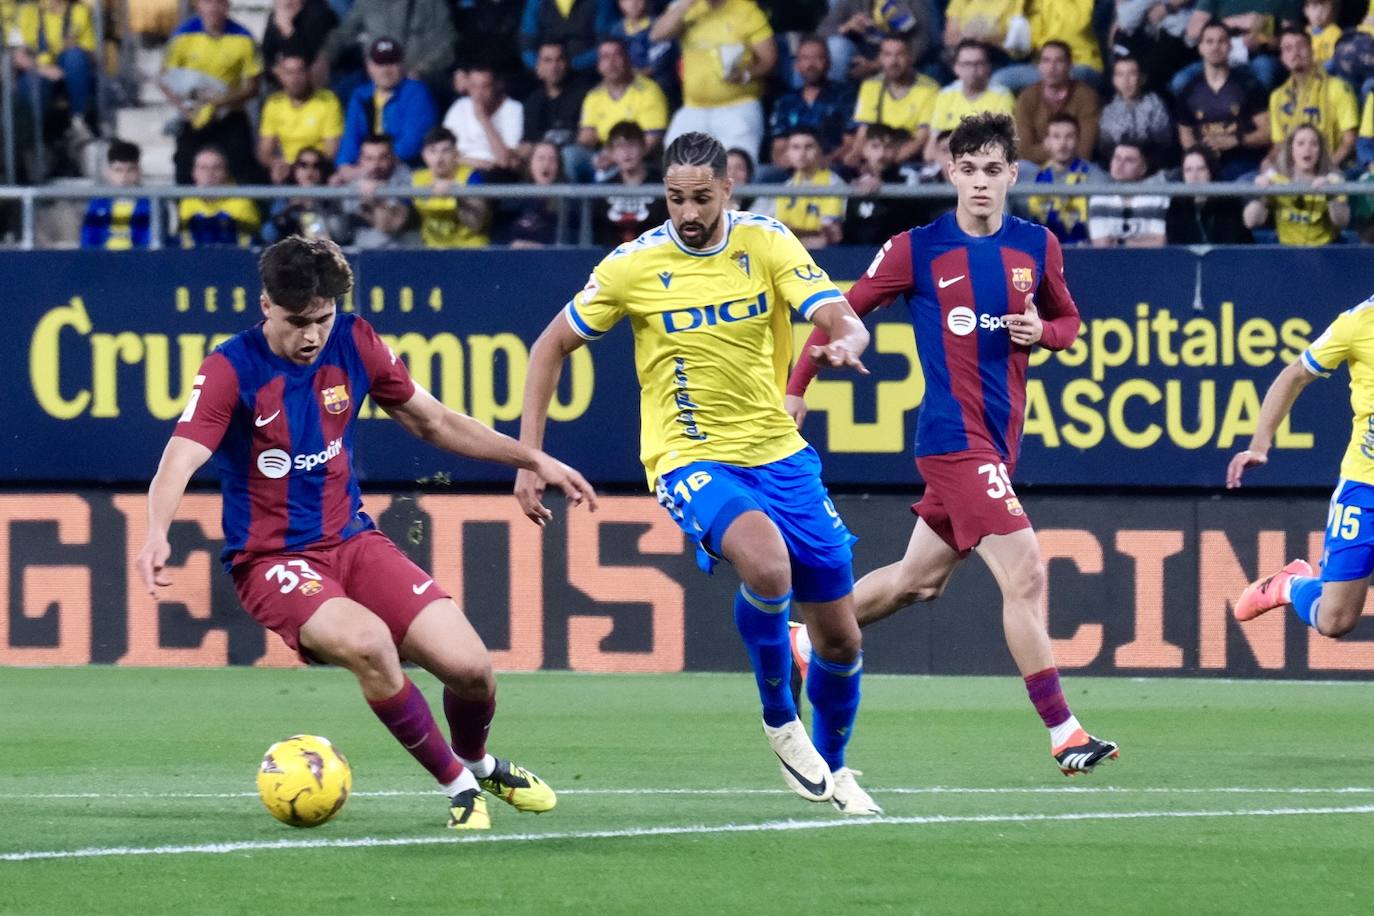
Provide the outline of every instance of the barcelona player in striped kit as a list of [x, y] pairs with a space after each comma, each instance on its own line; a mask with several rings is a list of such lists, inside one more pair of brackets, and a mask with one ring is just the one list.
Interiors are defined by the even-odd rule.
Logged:
[[[922, 499], [911, 508], [919, 518], [903, 559], [864, 576], [855, 586], [858, 622], [865, 626], [913, 603], [938, 598], [955, 567], [974, 550], [983, 558], [1002, 590], [1005, 638], [1032, 702], [1050, 733], [1051, 754], [1066, 776], [1090, 771], [1101, 761], [1119, 756], [1117, 744], [1090, 736], [1074, 717], [1064, 697], [1041, 610], [1047, 580], [1035, 533], [1011, 483], [1023, 430], [1026, 368], [1032, 346], [1063, 350], [1075, 341], [1081, 321], [1066, 285], [1059, 242], [1046, 228], [1005, 213], [1006, 192], [1018, 175], [1014, 123], [1007, 115], [987, 113], [965, 117], [950, 138], [949, 176], [959, 198], [954, 212], [888, 240], [848, 296], [860, 317], [902, 296], [909, 306], [925, 383], [916, 436], [916, 465], [926, 485]], [[789, 379], [787, 407], [799, 425], [805, 417], [804, 391], [816, 372], [815, 360], [800, 360]], [[795, 630], [793, 638], [799, 659], [806, 658], [805, 632]], [[824, 345], [825, 334], [817, 330], [807, 346]]]
[[[491, 826], [481, 788], [523, 811], [547, 811], [557, 802], [553, 790], [526, 769], [487, 753], [486, 739], [495, 708], [495, 686], [487, 648], [447, 592], [378, 531], [365, 512], [353, 463], [353, 434], [360, 404], [368, 395], [407, 431], [455, 455], [523, 467], [576, 502], [596, 504], [594, 492], [576, 471], [446, 407], [412, 381], [405, 366], [361, 316], [337, 313], [337, 302], [353, 285], [350, 267], [335, 243], [291, 237], [265, 250], [260, 259], [263, 321], [226, 342], [205, 359], [149, 490], [149, 530], [135, 564], [150, 594], [172, 583], [163, 571], [170, 554], [167, 532], [192, 474], [212, 457], [221, 482], [225, 547], [221, 557], [245, 609], [307, 660], [336, 664], [353, 672], [372, 711], [437, 782], [450, 801], [450, 828], [481, 829]], [[444, 684], [444, 709], [453, 741], [445, 741], [421, 692], [402, 669], [403, 660], [427, 669]]]

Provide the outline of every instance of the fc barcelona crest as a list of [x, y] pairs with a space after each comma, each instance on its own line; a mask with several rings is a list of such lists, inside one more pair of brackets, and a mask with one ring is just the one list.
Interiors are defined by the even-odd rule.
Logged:
[[1031, 290], [1033, 283], [1033, 269], [1028, 267], [1013, 267], [1011, 270], [1011, 281], [1013, 286], [1017, 291], [1025, 293]]
[[346, 385], [340, 385], [325, 388], [321, 391], [324, 409], [331, 414], [340, 414], [348, 409], [350, 401]]

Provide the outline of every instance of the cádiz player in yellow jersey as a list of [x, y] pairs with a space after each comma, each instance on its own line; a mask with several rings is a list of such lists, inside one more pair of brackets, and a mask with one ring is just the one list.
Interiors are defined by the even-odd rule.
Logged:
[[1227, 471], [1227, 489], [1239, 487], [1244, 470], [1265, 463], [1276, 429], [1290, 411], [1300, 393], [1317, 378], [1326, 377], [1343, 364], [1349, 364], [1353, 419], [1352, 434], [1340, 468], [1341, 477], [1331, 498], [1319, 579], [1304, 559], [1294, 559], [1281, 570], [1246, 587], [1235, 606], [1235, 616], [1244, 622], [1282, 605], [1291, 605], [1300, 620], [1327, 637], [1338, 638], [1352, 631], [1360, 619], [1374, 566], [1374, 297], [1340, 314], [1297, 360], [1280, 374], [1265, 395], [1255, 433], [1247, 449], [1233, 456]]
[[[707, 573], [724, 557], [743, 580], [734, 604], [735, 620], [750, 656], [763, 706], [764, 729], [790, 788], [811, 801], [830, 801], [846, 815], [882, 813], [843, 763], [857, 712], [862, 654], [852, 595], [851, 536], [820, 482], [820, 462], [782, 406], [790, 333], [789, 306], [827, 332], [830, 344], [811, 348], [807, 356], [822, 364], [865, 370], [859, 358], [870, 337], [842, 295], [791, 232], [773, 218], [724, 208], [732, 193], [723, 145], [707, 134], [692, 131], [677, 138], [665, 152], [665, 188], [670, 221], [615, 249], [596, 267], [587, 284], [549, 325], [531, 350], [522, 417], [521, 442], [542, 442], [548, 406], [566, 355], [628, 318], [634, 336], [636, 368], [641, 388], [641, 460], [661, 504], [698, 546], [698, 562]], [[790, 689], [789, 604], [797, 601], [818, 650], [806, 685], [813, 708], [814, 746], [798, 717]], [[515, 493], [528, 517], [542, 525], [551, 514], [541, 503], [543, 482], [524, 474], [517, 476]]]

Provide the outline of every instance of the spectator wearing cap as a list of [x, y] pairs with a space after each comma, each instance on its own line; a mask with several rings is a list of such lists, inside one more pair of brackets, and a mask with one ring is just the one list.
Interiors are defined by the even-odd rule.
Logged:
[[[456, 61], [454, 50], [458, 37], [452, 21], [449, 0], [355, 0], [343, 19], [324, 44], [324, 52], [331, 62], [335, 90], [343, 97], [351, 94], [351, 89], [358, 84], [367, 55], [362, 53], [381, 37], [389, 36], [407, 51], [408, 76], [423, 83], [441, 99], [448, 90], [450, 75]], [[431, 124], [418, 131], [421, 139]]]
[[361, 143], [366, 136], [385, 133], [393, 139], [395, 157], [407, 164], [419, 163], [425, 134], [437, 122], [437, 114], [429, 92], [421, 82], [405, 76], [403, 70], [405, 56], [401, 45], [394, 38], [384, 37], [375, 40], [368, 50], [367, 67], [369, 81], [354, 92], [347, 107], [343, 134], [338, 151], [340, 181], [351, 181], [355, 178]]
[[517, 170], [521, 163], [518, 151], [524, 127], [523, 105], [506, 94], [503, 80], [490, 65], [480, 64], [469, 69], [466, 81], [468, 95], [455, 101], [444, 116], [443, 123], [456, 137], [458, 155], [462, 164], [478, 169]]
[[650, 35], [653, 42], [679, 38], [682, 50], [683, 104], [673, 116], [665, 138], [665, 144], [684, 133], [698, 131], [714, 135], [727, 149], [738, 146], [757, 158], [763, 139], [765, 124], [761, 100], [767, 80], [779, 59], [771, 25], [755, 0], [674, 0], [652, 25]]
[[258, 180], [261, 171], [255, 155], [254, 132], [243, 105], [257, 94], [262, 65], [255, 42], [248, 30], [229, 17], [229, 0], [196, 0], [197, 14], [180, 25], [168, 42], [159, 84], [165, 96], [178, 110], [184, 119], [177, 132], [174, 162], [177, 183], [188, 184], [192, 179], [193, 163], [199, 150], [212, 145], [221, 152], [233, 177], [243, 184]]
[[597, 35], [607, 35], [618, 17], [614, 0], [526, 0], [520, 28], [520, 41], [522, 60], [526, 68], [535, 70], [539, 46], [551, 42], [563, 44], [567, 50], [572, 70], [577, 73], [590, 75], [595, 70], [597, 62]]

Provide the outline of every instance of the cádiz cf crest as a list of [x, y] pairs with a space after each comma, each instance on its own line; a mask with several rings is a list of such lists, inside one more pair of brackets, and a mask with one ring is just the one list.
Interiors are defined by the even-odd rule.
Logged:
[[1029, 292], [1033, 284], [1033, 269], [1028, 267], [1013, 267], [1011, 270], [1011, 281], [1014, 288], [1020, 292]]
[[348, 409], [350, 402], [346, 385], [342, 384], [322, 389], [323, 407], [329, 414], [340, 414]]
[[748, 254], [742, 250], [736, 250], [730, 255], [730, 259], [742, 270], [746, 277], [750, 276], [750, 259]]

